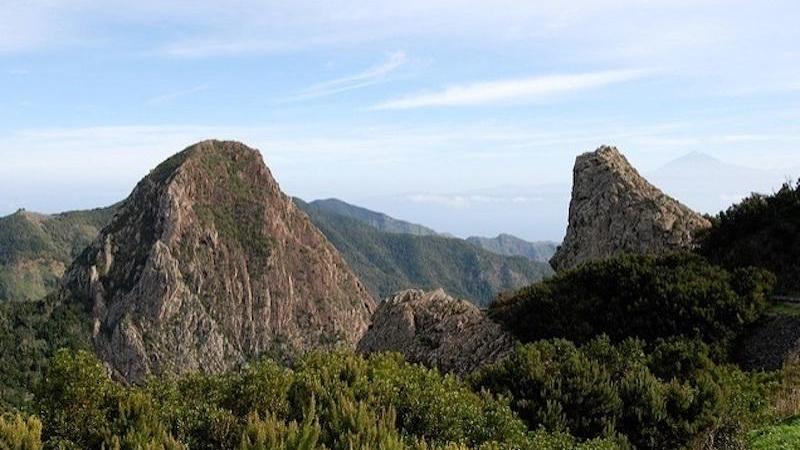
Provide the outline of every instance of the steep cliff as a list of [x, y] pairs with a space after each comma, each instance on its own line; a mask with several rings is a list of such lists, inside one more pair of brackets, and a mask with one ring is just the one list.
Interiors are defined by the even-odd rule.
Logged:
[[584, 261], [603, 259], [622, 252], [654, 254], [693, 247], [695, 233], [710, 226], [707, 219], [666, 195], [643, 178], [615, 147], [602, 146], [594, 152], [583, 154], [577, 158], [574, 169], [572, 197], [569, 210], [568, 227], [564, 241], [551, 260], [551, 265], [558, 271], [573, 268]]
[[367, 328], [375, 303], [334, 248], [280, 189], [258, 152], [236, 142], [206, 141], [190, 147], [165, 161], [144, 178], [119, 208], [111, 222], [73, 264], [65, 276], [61, 296], [85, 304], [94, 320], [93, 343], [97, 352], [122, 378], [138, 382], [151, 372], [221, 371], [264, 353], [286, 348], [297, 349], [331, 346], [340, 342], [353, 347]]

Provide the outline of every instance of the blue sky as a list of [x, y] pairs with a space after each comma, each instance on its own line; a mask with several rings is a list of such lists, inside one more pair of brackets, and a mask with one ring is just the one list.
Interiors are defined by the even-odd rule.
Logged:
[[[0, 215], [20, 207], [47, 212], [103, 205], [122, 199], [153, 165], [195, 141], [210, 137], [238, 139], [260, 149], [285, 191], [305, 198], [338, 197], [461, 234], [491, 234], [511, 230], [530, 238], [558, 239], [563, 218], [546, 224], [536, 218], [544, 214], [562, 214], [539, 205], [529, 194], [539, 186], [568, 185], [574, 156], [606, 143], [617, 145], [645, 173], [695, 150], [734, 165], [768, 173], [778, 183], [800, 171], [800, 5], [795, 1], [506, 1], [226, 1], [0, 0]], [[471, 199], [508, 205], [487, 218], [483, 203]], [[764, 188], [741, 186], [736, 193]]]

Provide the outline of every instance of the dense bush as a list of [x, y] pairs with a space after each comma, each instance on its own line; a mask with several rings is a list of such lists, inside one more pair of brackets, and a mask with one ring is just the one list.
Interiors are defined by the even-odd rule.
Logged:
[[34, 417], [24, 417], [18, 414], [7, 414], [0, 417], [0, 449], [7, 450], [40, 450], [42, 447], [41, 437], [42, 427], [40, 420]]
[[31, 400], [31, 388], [41, 377], [44, 369], [58, 348], [66, 347], [76, 349], [89, 348], [90, 320], [82, 307], [73, 303], [65, 304], [53, 298], [41, 301], [21, 302], [0, 302], [0, 407], [23, 406]]
[[777, 384], [757, 374], [748, 375], [732, 367], [716, 366], [707, 356], [708, 350], [701, 342], [671, 341], [657, 344], [653, 353], [646, 356], [642, 342], [630, 340], [614, 345], [604, 336], [578, 347], [567, 341], [557, 339], [519, 346], [509, 358], [480, 370], [469, 379], [475, 389], [483, 389], [510, 397], [512, 407], [532, 430], [540, 426], [550, 431], [567, 432], [582, 438], [617, 437], [639, 449], [673, 449], [684, 448], [713, 435], [718, 440], [743, 440], [743, 430], [769, 419], [771, 400], [777, 391]]
[[794, 186], [786, 184], [778, 191], [771, 195], [754, 194], [720, 214], [712, 220], [713, 226], [700, 237], [699, 252], [714, 262], [729, 268], [752, 266], [767, 268], [778, 276], [777, 291], [786, 294], [800, 294], [800, 181]]
[[495, 302], [490, 309], [490, 314], [524, 342], [557, 337], [580, 343], [585, 342], [600, 334], [606, 334], [617, 342], [632, 336], [652, 343], [659, 339], [674, 337], [696, 338], [711, 345], [715, 356], [724, 355], [733, 339], [750, 323], [757, 319], [765, 307], [767, 296], [773, 284], [773, 277], [767, 272], [756, 269], [739, 269], [732, 273], [708, 263], [701, 257], [689, 254], [676, 254], [660, 257], [625, 255], [602, 261], [585, 264]]
[[561, 449], [610, 450], [618, 448], [613, 440], [577, 440], [565, 432], [530, 431], [504, 401], [485, 393], [476, 393], [460, 379], [405, 362], [398, 354], [377, 355], [368, 359], [345, 352], [313, 353], [299, 359], [290, 369], [267, 359], [240, 370], [218, 375], [196, 374], [178, 378], [155, 379], [139, 387], [122, 386], [108, 378], [104, 366], [88, 352], [58, 351], [36, 389], [35, 409], [44, 427], [35, 418], [24, 422], [0, 422], [0, 438], [21, 442], [29, 435], [34, 443], [41, 428], [45, 448], [138, 450], [223, 449], [438, 450], [508, 450]]

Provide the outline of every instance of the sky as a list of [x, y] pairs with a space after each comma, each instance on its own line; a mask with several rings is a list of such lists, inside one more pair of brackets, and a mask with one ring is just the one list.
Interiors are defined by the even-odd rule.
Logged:
[[[800, 173], [800, 4], [796, 1], [699, 0], [487, 1], [447, 0], [360, 1], [348, 0], [240, 1], [0, 0], [0, 215], [23, 208], [49, 213], [111, 204], [126, 197], [137, 181], [159, 162], [196, 141], [208, 138], [236, 139], [259, 149], [286, 193], [308, 199], [336, 197], [459, 235], [512, 232], [528, 239], [561, 239], [565, 222], [571, 171], [575, 156], [604, 144], [617, 145], [643, 173], [654, 173], [687, 154], [699, 152], [727, 165], [762, 177], [741, 177], [738, 186], [710, 195], [730, 201], [753, 190], [770, 188]], [[710, 188], [698, 177], [671, 177], [671, 192], [688, 193]]]

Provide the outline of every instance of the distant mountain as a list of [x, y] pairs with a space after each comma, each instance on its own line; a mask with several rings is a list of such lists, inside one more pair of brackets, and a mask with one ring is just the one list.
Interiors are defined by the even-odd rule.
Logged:
[[396, 219], [384, 214], [350, 204], [335, 198], [311, 201], [310, 205], [321, 210], [359, 220], [381, 231], [393, 233], [403, 233], [422, 236], [431, 235], [437, 235], [437, 232], [429, 228], [416, 224]]
[[342, 254], [352, 269], [375, 297], [382, 299], [400, 290], [414, 288], [430, 290], [442, 288], [452, 295], [467, 299], [478, 305], [487, 305], [498, 293], [519, 288], [534, 283], [551, 274], [552, 270], [547, 264], [534, 262], [522, 257], [501, 256], [479, 248], [465, 240], [440, 236], [421, 236], [404, 233], [393, 233], [381, 231], [353, 217], [337, 214], [295, 198], [295, 203], [308, 214], [312, 221]]
[[554, 254], [559, 244], [550, 241], [530, 242], [509, 234], [501, 234], [496, 237], [492, 238], [474, 236], [467, 238], [467, 241], [490, 252], [502, 255], [511, 256], [522, 256], [534, 261], [547, 263]]
[[716, 214], [754, 192], [771, 193], [780, 188], [782, 183], [800, 175], [800, 169], [766, 170], [749, 168], [727, 163], [701, 152], [692, 152], [674, 160], [647, 174], [648, 179], [668, 193], [696, 211], [711, 214]]
[[114, 213], [115, 207], [108, 207], [94, 210], [69, 212], [53, 215], [44, 215], [21, 210], [8, 216], [0, 218], [0, 301], [26, 301], [40, 299], [53, 289], [71, 262], [96, 236], [101, 228], [109, 222]]
[[[347, 203], [338, 199], [313, 200], [310, 205], [324, 211], [358, 220], [383, 232], [410, 234], [420, 236], [439, 236], [457, 238], [450, 233], [439, 233], [428, 227], [397, 219], [385, 214]], [[558, 244], [553, 242], [529, 242], [515, 236], [504, 233], [492, 238], [474, 236], [466, 239], [470, 243], [493, 253], [506, 256], [522, 256], [534, 261], [546, 263], [554, 253]]]

